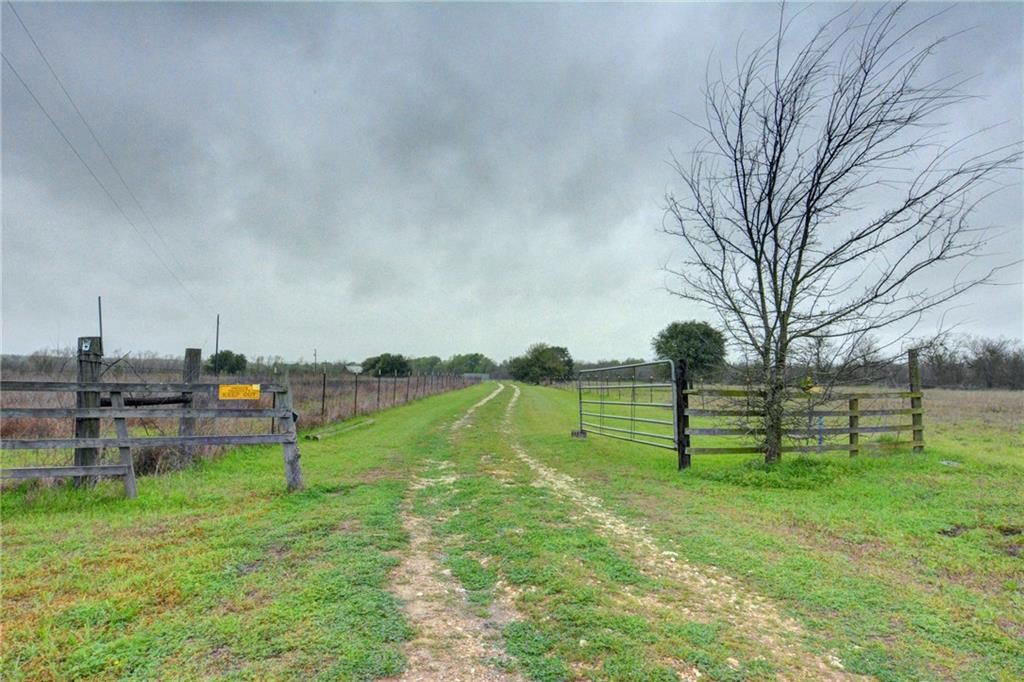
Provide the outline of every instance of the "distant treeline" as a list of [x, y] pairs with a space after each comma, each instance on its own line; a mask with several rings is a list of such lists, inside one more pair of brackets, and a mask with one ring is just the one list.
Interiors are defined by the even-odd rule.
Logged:
[[[393, 353], [385, 353], [367, 358], [360, 363], [337, 361], [313, 363], [301, 360], [289, 362], [278, 356], [259, 356], [249, 359], [238, 353], [220, 356], [233, 362], [221, 364], [221, 373], [230, 371], [256, 376], [286, 371], [297, 373], [325, 371], [332, 375], [350, 372], [353, 365], [360, 364], [363, 374], [407, 376], [411, 374], [488, 374], [495, 378], [509, 378], [540, 383], [570, 379], [583, 369], [644, 362], [642, 358], [611, 359], [596, 361], [574, 361], [567, 348], [539, 343], [531, 346], [524, 355], [497, 362], [481, 353], [456, 354], [444, 360], [437, 356], [409, 357]], [[1024, 389], [1024, 343], [1016, 339], [959, 336], [921, 348], [920, 361], [922, 381], [925, 387]], [[0, 371], [10, 374], [30, 374], [44, 376], [74, 376], [76, 369], [74, 349], [42, 349], [27, 355], [3, 355], [0, 359]], [[110, 378], [129, 379], [134, 375], [181, 372], [183, 357], [144, 352], [128, 354], [114, 351], [105, 358]], [[866, 352], [861, 363], [847, 368], [839, 383], [868, 383], [901, 386], [907, 383], [907, 368], [902, 356], [893, 361], [884, 360], [881, 353]], [[749, 370], [743, 362], [728, 362], [706, 379], [710, 383], [744, 384], [749, 380]], [[825, 383], [827, 370], [813, 363], [795, 363], [790, 369], [794, 382], [808, 375]], [[638, 379], [649, 379], [650, 369], [638, 371]], [[207, 371], [213, 367], [209, 357], [206, 364]]]
[[989, 388], [1024, 389], [1024, 345], [1020, 340], [996, 339], [977, 337], [959, 337], [923, 350], [921, 360], [922, 382], [926, 386]]
[[[922, 385], [926, 388], [1007, 389], [1017, 390], [1024, 389], [1024, 345], [1020, 340], [961, 336], [951, 337], [920, 347], [919, 358]], [[804, 358], [794, 362], [788, 369], [789, 378], [796, 384], [807, 377], [815, 383], [860, 384], [881, 384], [895, 387], [908, 385], [908, 371], [905, 354], [900, 353], [895, 358], [880, 351], [869, 349], [855, 362], [838, 369], [830, 364], [827, 357], [821, 364]], [[743, 384], [750, 375], [747, 366], [742, 363], [730, 363], [713, 379], [717, 382]]]
[[[226, 349], [204, 358], [203, 369], [205, 373], [238, 374], [258, 376], [287, 372], [294, 374], [326, 372], [331, 375], [345, 374], [357, 370], [365, 374], [388, 376], [402, 376], [432, 374], [489, 374], [497, 371], [500, 365], [481, 353], [456, 354], [445, 360], [437, 356], [408, 357], [395, 353], [384, 353], [358, 361], [328, 361], [310, 362], [303, 359], [288, 361], [277, 355], [263, 355], [251, 357]], [[69, 347], [60, 349], [43, 349], [27, 355], [3, 355], [0, 359], [0, 372], [46, 376], [73, 376], [77, 370], [75, 349]], [[152, 352], [138, 352], [126, 353], [116, 350], [105, 355], [104, 360], [110, 378], [129, 378], [134, 374], [181, 373], [184, 356], [162, 355]]]

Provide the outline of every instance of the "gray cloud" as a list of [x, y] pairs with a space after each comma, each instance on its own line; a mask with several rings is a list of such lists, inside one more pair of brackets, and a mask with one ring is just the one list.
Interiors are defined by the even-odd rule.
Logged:
[[[4, 10], [3, 49], [198, 303], [192, 301], [112, 206], [5, 68], [3, 83], [3, 339], [5, 352], [23, 352], [94, 331], [95, 295], [104, 295], [108, 345], [173, 353], [189, 345], [212, 346], [213, 314], [224, 315], [224, 345], [252, 354], [357, 358], [383, 350], [438, 355], [477, 350], [501, 359], [540, 339], [568, 345], [578, 357], [646, 355], [650, 337], [671, 320], [709, 315], [665, 293], [659, 266], [680, 256], [679, 244], [659, 233], [662, 197], [676, 181], [665, 161], [692, 148], [698, 137], [677, 114], [700, 116], [705, 68], [731, 63], [738, 40], [749, 46], [768, 36], [778, 11], [771, 5], [409, 5], [181, 4], [22, 4], [19, 10], [163, 237], [154, 236], [68, 106], [9, 10]], [[935, 74], [956, 71], [975, 76], [969, 88], [983, 97], [966, 105], [948, 124], [952, 134], [1002, 123], [978, 139], [990, 147], [1022, 138], [1022, 7], [973, 4], [949, 9], [934, 25], [937, 32], [977, 26], [934, 57]], [[947, 317], [976, 333], [1021, 336], [1021, 286], [976, 294]], [[994, 259], [1010, 260], [1022, 254], [1020, 177], [1015, 188], [992, 199], [977, 219], [1009, 228]], [[797, 20], [810, 27], [835, 11], [836, 6], [810, 6]], [[914, 16], [936, 9], [914, 4]]]

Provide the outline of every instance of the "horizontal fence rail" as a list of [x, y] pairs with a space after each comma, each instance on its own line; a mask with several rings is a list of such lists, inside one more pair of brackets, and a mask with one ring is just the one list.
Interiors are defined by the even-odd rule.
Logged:
[[[862, 450], [874, 450], [908, 447], [918, 450], [924, 446], [922, 417], [923, 407], [900, 407], [859, 409], [860, 400], [888, 402], [920, 401], [924, 395], [919, 391], [883, 391], [873, 390], [861, 392], [846, 390], [824, 394], [808, 394], [795, 388], [790, 398], [784, 405], [784, 438], [790, 443], [782, 446], [782, 452], [824, 452], [843, 451], [855, 455]], [[690, 454], [746, 454], [763, 452], [763, 446], [749, 443], [764, 437], [758, 410], [737, 406], [747, 398], [754, 402], [764, 393], [758, 390], [708, 388], [687, 390], [689, 400], [696, 402], [711, 398], [713, 405], [686, 409], [688, 425], [684, 433], [690, 437], [729, 439], [733, 444], [711, 447], [702, 445], [687, 448]], [[898, 435], [909, 432], [913, 435], [910, 440], [864, 441], [861, 436]], [[844, 436], [846, 442], [837, 442], [835, 438]], [[835, 409], [842, 404], [847, 409]]]
[[[40, 392], [107, 392], [114, 390], [123, 393], [181, 393], [185, 392], [209, 394], [216, 394], [223, 383], [151, 383], [143, 382], [131, 383], [109, 382], [57, 382], [35, 381], [6, 381], [0, 381], [0, 391], [5, 392], [17, 391]], [[259, 383], [261, 393], [288, 393], [288, 386], [278, 383]]]
[[[762, 387], [692, 386], [688, 382], [686, 361], [663, 361], [582, 370], [577, 379], [579, 430], [572, 433], [579, 438], [592, 434], [678, 451], [679, 469], [689, 467], [691, 455], [734, 454], [761, 454], [765, 453], [763, 415], [766, 392]], [[783, 403], [783, 453], [845, 452], [854, 457], [862, 451], [907, 448], [919, 453], [924, 449], [923, 395], [916, 349], [908, 352], [909, 390], [882, 390], [877, 388], [825, 387], [791, 388]]]
[[[101, 382], [102, 340], [98, 337], [80, 337], [79, 342], [79, 381], [0, 381], [0, 391], [5, 403], [0, 409], [1, 419], [68, 419], [74, 422], [74, 436], [69, 438], [6, 438], [0, 441], [0, 450], [74, 450], [74, 466], [29, 466], [0, 468], [0, 478], [23, 479], [73, 477], [79, 485], [93, 483], [98, 476], [123, 477], [127, 498], [137, 495], [132, 448], [169, 447], [180, 448], [190, 462], [198, 446], [281, 444], [283, 452], [286, 483], [289, 490], [303, 488], [292, 395], [288, 382], [238, 384], [198, 382], [201, 353], [198, 349], [187, 349], [184, 374], [185, 382]], [[196, 435], [197, 419], [226, 419], [269, 419], [269, 432], [243, 435]], [[7, 406], [9, 396], [53, 392], [74, 393], [76, 407]], [[179, 419], [179, 433], [175, 436], [143, 436], [130, 434], [128, 419]], [[118, 449], [119, 459], [115, 465], [101, 462], [102, 451], [107, 448]], [[105, 420], [113, 423], [115, 436], [101, 437], [101, 426]], [[265, 395], [273, 396], [273, 407], [259, 407], [259, 398]], [[206, 404], [197, 407], [197, 399]], [[173, 404], [182, 405], [177, 408], [166, 407]]]

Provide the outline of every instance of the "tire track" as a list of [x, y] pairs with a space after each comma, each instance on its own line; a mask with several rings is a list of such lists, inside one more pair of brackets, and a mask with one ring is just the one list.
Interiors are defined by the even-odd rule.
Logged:
[[465, 414], [452, 424], [451, 429], [453, 431], [459, 430], [467, 426], [476, 410], [492, 400], [504, 390], [506, 385], [499, 383], [498, 388], [469, 408]]
[[[429, 521], [414, 514], [412, 508], [414, 496], [417, 490], [433, 486], [451, 486], [459, 479], [450, 461], [426, 460], [425, 465], [441, 470], [433, 477], [415, 476], [400, 509], [403, 527], [409, 536], [409, 546], [391, 577], [391, 591], [402, 603], [406, 617], [417, 633], [404, 649], [408, 662], [406, 672], [394, 679], [403, 682], [426, 682], [440, 680], [456, 682], [521, 682], [521, 676], [492, 667], [488, 662], [504, 656], [501, 645], [499, 624], [470, 613], [462, 588], [439, 563], [440, 548], [433, 538]], [[501, 393], [505, 386], [500, 384], [496, 390], [475, 404], [450, 428], [454, 432], [467, 426], [475, 411]]]
[[694, 593], [697, 603], [687, 605], [671, 604], [672, 609], [690, 616], [724, 618], [744, 637], [761, 645], [779, 669], [781, 679], [850, 680], [868, 678], [846, 672], [838, 658], [830, 654], [822, 658], [806, 650], [794, 641], [805, 633], [797, 622], [781, 615], [777, 607], [762, 596], [755, 594], [729, 576], [713, 568], [696, 566], [679, 558], [676, 552], [662, 550], [652, 536], [606, 509], [600, 499], [584, 492], [577, 480], [540, 462], [529, 454], [515, 438], [512, 420], [512, 415], [521, 393], [518, 386], [513, 385], [513, 395], [506, 408], [502, 429], [515, 456], [530, 468], [543, 486], [572, 501], [611, 538], [637, 558], [643, 570], [653, 577], [669, 577]]

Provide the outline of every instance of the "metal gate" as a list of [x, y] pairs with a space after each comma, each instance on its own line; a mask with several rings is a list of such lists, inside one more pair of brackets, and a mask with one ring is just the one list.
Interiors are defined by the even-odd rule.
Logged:
[[679, 469], [688, 468], [690, 463], [685, 409], [687, 405], [686, 361], [659, 360], [657, 361], [581, 370], [577, 379], [579, 411], [579, 429], [571, 434], [582, 439], [591, 434], [677, 451]]

